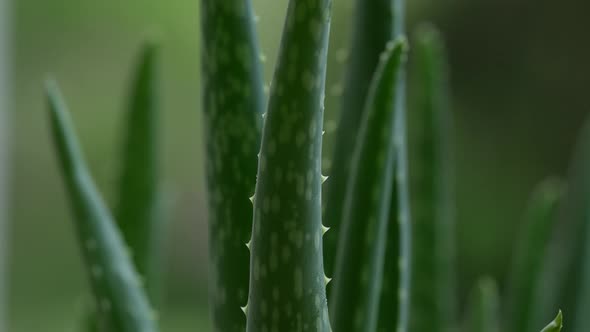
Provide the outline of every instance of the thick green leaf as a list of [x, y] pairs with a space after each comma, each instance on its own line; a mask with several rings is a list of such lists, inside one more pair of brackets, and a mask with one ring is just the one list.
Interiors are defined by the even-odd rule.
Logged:
[[468, 309], [467, 325], [465, 331], [472, 332], [499, 332], [499, 296], [497, 286], [494, 280], [489, 278], [482, 278], [477, 283], [471, 294]]
[[446, 331], [456, 322], [457, 306], [454, 266], [455, 257], [454, 234], [454, 215], [450, 152], [451, 124], [452, 119], [449, 107], [449, 84], [447, 76], [446, 57], [442, 40], [437, 31], [428, 25], [418, 29], [415, 40], [415, 65], [418, 82], [417, 106], [415, 115], [416, 123], [413, 128], [415, 142], [410, 155], [413, 230], [412, 285], [411, 290], [410, 331]]
[[128, 250], [116, 225], [95, 186], [84, 161], [65, 105], [55, 83], [48, 82], [47, 87], [48, 107], [53, 138], [75, 220], [75, 225], [85, 264], [96, 303], [100, 325], [103, 330], [121, 332], [144, 332], [157, 331], [154, 313], [150, 306], [139, 277], [129, 256]]
[[157, 48], [153, 43], [148, 43], [142, 48], [133, 83], [130, 102], [125, 129], [125, 140], [123, 146], [121, 176], [120, 174], [118, 205], [115, 211], [118, 224], [124, 238], [131, 251], [134, 262], [139, 274], [144, 278], [147, 291], [152, 303], [157, 303], [157, 298], [160, 244], [162, 237], [162, 217], [159, 212], [158, 185], [158, 179], [157, 126], [158, 122], [157, 73]]
[[517, 244], [516, 254], [512, 267], [508, 296], [508, 317], [510, 324], [508, 331], [518, 332], [523, 331], [532, 331], [538, 328], [538, 303], [542, 300], [543, 294], [541, 280], [540, 276], [551, 233], [554, 223], [556, 207], [563, 191], [563, 184], [559, 181], [551, 179], [544, 182], [536, 189], [531, 198], [526, 212], [524, 224], [520, 234], [520, 239]]
[[333, 289], [330, 297], [332, 325], [335, 331], [375, 331], [378, 321], [378, 312], [381, 289], [390, 210], [396, 152], [394, 145], [395, 107], [398, 77], [404, 62], [407, 43], [403, 40], [388, 44], [373, 79], [368, 97], [356, 146], [352, 160], [349, 183], [347, 190], [335, 270]]
[[346, 191], [352, 159], [351, 149], [354, 149], [363, 116], [364, 107], [372, 78], [377, 68], [380, 54], [385, 48], [385, 44], [401, 34], [402, 18], [402, 0], [357, 0], [354, 13], [353, 25], [354, 29], [352, 43], [350, 49], [350, 58], [344, 84], [341, 114], [336, 134], [332, 165], [326, 187], [326, 199], [324, 217], [324, 224], [331, 229], [324, 239], [326, 272], [329, 276], [333, 275], [339, 236], [344, 208]]
[[271, 89], [268, 110], [265, 119], [254, 203], [254, 220], [251, 244], [250, 292], [247, 313], [247, 332], [271, 331], [304, 331], [329, 332], [330, 328], [326, 300], [322, 248], [323, 227], [321, 223], [321, 157], [326, 63], [331, 10], [331, 0], [290, 0], [277, 64]]
[[245, 244], [250, 240], [253, 214], [250, 198], [254, 192], [256, 179], [257, 155], [260, 145], [262, 114], [265, 104], [261, 64], [259, 60], [260, 53], [255, 34], [255, 18], [250, 0], [201, 0], [203, 108], [206, 149], [206, 163], [209, 207], [210, 299], [214, 329], [220, 331], [244, 331], [246, 327], [246, 318], [240, 308], [247, 304], [249, 272], [249, 253]]
[[563, 324], [563, 317], [561, 309], [558, 313], [557, 317], [540, 332], [559, 332], [562, 330]]

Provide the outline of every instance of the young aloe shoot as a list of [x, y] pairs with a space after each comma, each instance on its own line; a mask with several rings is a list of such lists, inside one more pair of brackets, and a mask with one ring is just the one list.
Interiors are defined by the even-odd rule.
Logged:
[[456, 323], [457, 305], [454, 275], [454, 217], [450, 143], [452, 115], [450, 111], [446, 59], [442, 38], [433, 27], [425, 25], [419, 28], [415, 40], [415, 72], [417, 76], [417, 106], [415, 110], [415, 125], [414, 129], [415, 145], [410, 153], [410, 157], [413, 227], [412, 287], [411, 294], [410, 331], [445, 331]]
[[70, 200], [79, 241], [97, 308], [99, 326], [101, 330], [123, 332], [157, 332], [155, 317], [122, 237], [115, 223], [96, 188], [90, 175], [77, 142], [69, 116], [56, 84], [50, 81], [47, 85], [47, 96], [51, 127], [58, 158]]
[[352, 162], [340, 237], [334, 277], [334, 283], [331, 295], [331, 312], [333, 328], [338, 331], [374, 331], [377, 327], [385, 253], [389, 223], [389, 217], [396, 152], [394, 144], [395, 111], [397, 78], [404, 64], [407, 45], [404, 39], [387, 45], [387, 50], [381, 55], [381, 60], [372, 82]]

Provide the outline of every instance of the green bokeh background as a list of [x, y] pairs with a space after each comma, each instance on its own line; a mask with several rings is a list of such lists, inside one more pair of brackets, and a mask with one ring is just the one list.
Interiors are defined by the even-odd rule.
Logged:
[[[71, 225], [71, 218], [49, 136], [43, 97], [43, 80], [49, 73], [57, 78], [68, 100], [88, 161], [101, 190], [111, 203], [117, 177], [121, 126], [130, 73], [139, 46], [144, 38], [156, 38], [161, 45], [162, 113], [161, 119], [163, 183], [169, 225], [164, 267], [167, 295], [160, 317], [166, 331], [208, 331], [206, 207], [204, 195], [199, 73], [199, 12], [197, 0], [144, 1], [14, 0], [14, 40], [15, 98], [12, 191], [12, 221], [10, 273], [10, 332], [51, 331], [73, 331], [81, 312], [86, 285]], [[453, 101], [458, 217], [458, 242], [461, 294], [465, 293], [476, 277], [488, 273], [502, 281], [512, 255], [512, 246], [527, 197], [535, 183], [550, 175], [564, 175], [579, 128], [590, 107], [587, 96], [590, 85], [590, 46], [588, 40], [590, 2], [570, 0], [412, 0], [408, 8], [410, 32], [417, 22], [428, 20], [437, 23], [448, 42], [454, 96]], [[268, 57], [264, 74], [270, 80], [287, 0], [254, 0], [263, 50]], [[337, 61], [347, 43], [353, 9], [349, 0], [334, 3], [328, 91], [341, 80], [345, 65]], [[325, 151], [330, 151], [338, 99], [327, 97]]]

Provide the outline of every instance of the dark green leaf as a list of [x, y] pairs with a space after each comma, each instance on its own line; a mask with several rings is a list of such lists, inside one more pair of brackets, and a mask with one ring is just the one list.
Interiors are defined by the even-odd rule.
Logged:
[[423, 26], [418, 29], [415, 40], [415, 72], [418, 78], [417, 91], [417, 106], [415, 115], [416, 123], [413, 129], [415, 141], [410, 155], [412, 206], [412, 240], [413, 244], [410, 325], [409, 331], [445, 331], [456, 323], [457, 305], [455, 284], [454, 203], [452, 186], [450, 141], [452, 116], [449, 107], [449, 84], [447, 76], [446, 57], [442, 40], [435, 28], [428, 26]]
[[332, 277], [335, 263], [338, 241], [345, 201], [346, 189], [349, 178], [352, 157], [351, 150], [355, 146], [372, 77], [376, 71], [380, 55], [385, 48], [386, 43], [392, 40], [401, 33], [403, 4], [403, 0], [357, 0], [354, 13], [353, 26], [353, 37], [350, 49], [350, 57], [345, 78], [341, 112], [336, 135], [332, 163], [328, 180], [326, 184], [326, 198], [324, 218], [324, 224], [332, 230], [324, 238], [326, 273]]
[[391, 204], [396, 151], [394, 146], [395, 108], [398, 78], [405, 59], [407, 44], [404, 40], [388, 44], [387, 50], [382, 54], [380, 64], [374, 76], [362, 121], [357, 143], [352, 160], [349, 183], [347, 190], [335, 270], [333, 289], [330, 297], [332, 324], [335, 331], [375, 331], [377, 326], [387, 237], [388, 226], [397, 227], [397, 224], [389, 225], [389, 215]]
[[253, 214], [249, 198], [253, 195], [256, 181], [257, 154], [259, 150], [262, 115], [265, 104], [261, 65], [259, 60], [260, 54], [255, 34], [255, 18], [250, 0], [201, 0], [203, 108], [206, 149], [206, 165], [209, 208], [210, 288], [210, 299], [214, 329], [223, 332], [244, 331], [246, 327], [246, 318], [240, 308], [247, 304], [249, 278], [249, 254], [246, 244], [250, 238]]

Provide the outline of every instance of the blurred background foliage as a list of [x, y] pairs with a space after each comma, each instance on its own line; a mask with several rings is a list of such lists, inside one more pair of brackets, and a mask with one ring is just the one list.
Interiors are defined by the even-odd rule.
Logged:
[[[11, 312], [11, 332], [48, 331], [72, 331], [82, 309], [85, 282], [62, 183], [49, 136], [41, 82], [51, 72], [58, 79], [66, 95], [89, 163], [102, 192], [112, 204], [117, 176], [123, 114], [131, 71], [140, 43], [146, 38], [156, 38], [162, 46], [161, 68], [163, 175], [168, 222], [165, 280], [168, 291], [161, 319], [166, 330], [208, 331], [206, 254], [207, 248], [200, 104], [198, 0], [155, 1], [14, 0], [16, 35], [14, 39], [15, 96], [12, 205]], [[479, 274], [491, 274], [503, 283], [512, 253], [513, 244], [527, 198], [535, 183], [549, 175], [564, 175], [581, 122], [590, 109], [587, 95], [590, 84], [590, 46], [588, 39], [590, 2], [571, 0], [416, 0], [408, 1], [409, 28], [424, 20], [434, 21], [443, 31], [450, 54], [454, 112], [458, 234], [461, 299]], [[258, 29], [266, 56], [265, 75], [271, 77], [287, 0], [253, 0], [260, 20]], [[335, 1], [327, 92], [337, 91], [345, 64], [340, 63], [348, 39], [352, 1]], [[327, 96], [325, 150], [330, 149], [338, 106], [335, 98]]]

